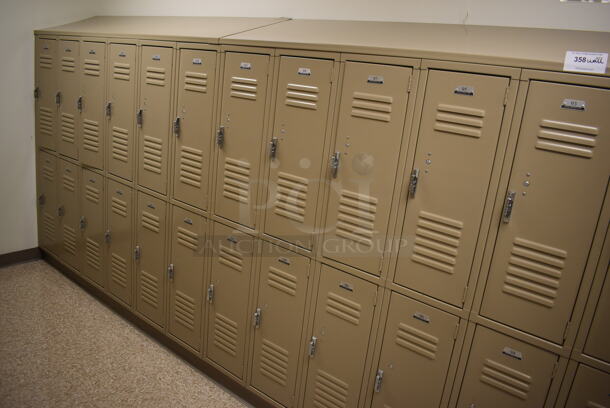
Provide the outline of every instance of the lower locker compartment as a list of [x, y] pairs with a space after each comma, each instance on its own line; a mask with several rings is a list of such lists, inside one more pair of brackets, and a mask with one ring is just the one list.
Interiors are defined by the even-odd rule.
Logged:
[[604, 372], [584, 365], [580, 364], [577, 371], [565, 408], [610, 408], [610, 374]]
[[105, 271], [106, 253], [104, 219], [104, 180], [103, 176], [83, 168], [82, 175], [82, 183], [83, 187], [81, 201], [81, 226], [83, 245], [83, 263], [82, 274], [100, 286], [106, 287]]
[[59, 236], [60, 246], [58, 253], [61, 260], [81, 273], [81, 241], [79, 197], [80, 177], [80, 168], [76, 165], [61, 159], [59, 160], [58, 197], [58, 207], [57, 211], [59, 224]]
[[57, 181], [58, 175], [57, 158], [51, 154], [43, 151], [39, 151], [37, 157], [37, 196], [38, 218], [38, 237], [40, 247], [52, 253], [57, 253], [58, 247], [58, 231], [57, 208]]

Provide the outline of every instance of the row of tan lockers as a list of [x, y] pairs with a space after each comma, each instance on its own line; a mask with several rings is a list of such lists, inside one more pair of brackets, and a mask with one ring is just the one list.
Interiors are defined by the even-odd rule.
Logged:
[[610, 407], [610, 235], [610, 74], [564, 72], [566, 51], [610, 51], [610, 33], [424, 24], [241, 18], [97, 17], [36, 33], [36, 137], [39, 243], [44, 252], [122, 305], [123, 309], [272, 406], [329, 408], [356, 407], [448, 407], [473, 408]]

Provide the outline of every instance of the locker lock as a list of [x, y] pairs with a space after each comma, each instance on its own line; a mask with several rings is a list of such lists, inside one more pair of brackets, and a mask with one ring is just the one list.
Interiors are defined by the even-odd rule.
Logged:
[[331, 175], [333, 178], [337, 178], [338, 172], [340, 161], [340, 152], [336, 152], [331, 155], [330, 163]]
[[136, 118], [137, 126], [142, 127], [143, 123], [143, 109], [139, 109], [137, 113]]
[[509, 223], [512, 215], [513, 206], [514, 206], [515, 197], [516, 193], [512, 191], [509, 191], [506, 197], [502, 215], [502, 219], [503, 223]]
[[36, 87], [34, 90], [34, 97], [35, 99], [39, 99], [40, 95], [40, 91], [39, 87]]
[[216, 138], [216, 142], [220, 149], [224, 147], [225, 135], [225, 128], [224, 126], [220, 126], [217, 132]]
[[86, 218], [85, 216], [81, 216], [80, 219], [79, 223], [80, 227], [81, 230], [85, 230], [86, 228], [87, 223]]
[[213, 303], [214, 295], [214, 285], [212, 284], [209, 285], [207, 292], [207, 299], [209, 303]]
[[60, 91], [58, 91], [55, 96], [55, 101], [58, 106], [61, 104], [62, 99], [62, 95]]
[[77, 100], [76, 106], [77, 104], [77, 109], [81, 114], [83, 110], [83, 97], [81, 96], [79, 96]]
[[136, 245], [136, 246], [134, 250], [134, 258], [135, 260], [139, 260], [141, 256], [141, 249], [139, 245]]
[[111, 117], [112, 113], [112, 104], [111, 102], [107, 102], [105, 109], [105, 112], [107, 117]]
[[104, 233], [104, 238], [106, 243], [110, 243], [111, 241], [111, 232], [112, 231], [108, 230]]
[[65, 214], [65, 207], [63, 205], [58, 207], [58, 216], [64, 216]]
[[173, 132], [176, 137], [180, 137], [181, 121], [180, 117], [178, 117], [174, 120], [173, 125]]
[[374, 387], [374, 391], [378, 394], [381, 390], [382, 383], [383, 379], [384, 371], [380, 369], [377, 372], [375, 379]]
[[170, 263], [167, 269], [168, 275], [168, 279], [173, 280], [174, 278], [174, 265]]
[[270, 142], [270, 157], [271, 159], [275, 159], [277, 154], [278, 144], [278, 138], [274, 136]]
[[419, 180], [419, 176], [420, 170], [416, 168], [414, 168], [411, 173], [410, 177], [409, 186], [408, 191], [409, 189], [409, 195], [411, 198], [415, 197]]
[[38, 198], [38, 202], [41, 206], [45, 204], [46, 202], [46, 196], [43, 194], [41, 194]]
[[315, 354], [317, 347], [317, 341], [318, 341], [317, 337], [313, 336], [312, 336], [308, 346], [308, 353], [309, 357], [313, 357]]
[[257, 308], [253, 315], [253, 327], [255, 328], [259, 328], [261, 323], [262, 313], [261, 309], [259, 308]]

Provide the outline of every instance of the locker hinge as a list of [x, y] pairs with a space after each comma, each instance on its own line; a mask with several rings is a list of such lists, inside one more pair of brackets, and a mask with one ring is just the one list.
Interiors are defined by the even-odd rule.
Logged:
[[503, 103], [504, 107], [505, 106], [508, 104], [509, 94], [509, 88], [508, 86], [505, 90], [504, 98]]
[[143, 123], [143, 109], [139, 109], [137, 113], [136, 118], [137, 126], [142, 127]]
[[407, 93], [411, 93], [412, 88], [413, 76], [411, 76], [410, 75], [409, 80], [408, 86]]
[[105, 113], [107, 117], [111, 117], [112, 113], [112, 104], [111, 102], [107, 102], [105, 109]]
[[80, 227], [81, 230], [85, 230], [87, 225], [86, 217], [85, 216], [81, 216], [79, 223]]
[[338, 174], [338, 171], [340, 163], [340, 152], [336, 152], [331, 155], [330, 164], [331, 174], [332, 178], [336, 178]]
[[506, 197], [502, 214], [502, 219], [503, 223], [509, 223], [511, 218], [514, 205], [515, 197], [516, 193], [512, 191], [509, 191]]
[[568, 321], [565, 327], [563, 335], [563, 340], [565, 341], [567, 339], [571, 326], [571, 321]]
[[55, 101], [57, 106], [61, 105], [62, 97], [62, 95], [60, 91], [58, 91], [55, 96]]
[[62, 206], [59, 206], [57, 212], [58, 212], [58, 216], [64, 216], [65, 214], [65, 208], [62, 204]]
[[112, 231], [108, 230], [104, 233], [104, 238], [106, 243], [110, 243], [111, 241], [111, 232]]
[[207, 290], [207, 299], [209, 303], [213, 303], [214, 295], [214, 285], [212, 284], [211, 283]]
[[313, 336], [312, 336], [308, 346], [308, 353], [309, 357], [313, 357], [315, 354], [317, 347], [317, 341], [318, 341], [317, 337]]
[[174, 266], [173, 264], [169, 264], [167, 270], [168, 275], [168, 279], [173, 280], [174, 278]]
[[273, 137], [270, 142], [270, 153], [269, 151], [270, 157], [271, 159], [275, 159], [276, 157], [278, 146], [278, 139], [277, 137]]
[[464, 304], [466, 299], [468, 287], [469, 286], [465, 286], [463, 290], [461, 302], [463, 306]]
[[225, 127], [223, 126], [219, 126], [216, 137], [216, 141], [217, 145], [221, 148], [223, 148], [225, 139]]
[[180, 136], [181, 122], [181, 121], [180, 117], [178, 117], [174, 120], [173, 125], [173, 131], [175, 136], [178, 137]]
[[83, 110], [83, 97], [81, 96], [79, 96], [76, 103], [77, 109], [81, 114]]
[[260, 308], [257, 308], [253, 315], [253, 326], [255, 329], [260, 327], [261, 324], [262, 312]]
[[420, 170], [416, 168], [414, 168], [411, 173], [410, 178], [408, 190], [409, 191], [409, 195], [411, 198], [415, 197], [419, 180], [419, 176]]
[[43, 194], [41, 194], [38, 198], [38, 202], [41, 206], [45, 204], [46, 202], [46, 196]]
[[34, 92], [34, 97], [35, 99], [39, 99], [40, 95], [40, 91], [39, 87], [35, 87]]
[[374, 392], [377, 393], [381, 392], [381, 390], [383, 379], [384, 371], [380, 369], [378, 369], [375, 379], [374, 388]]
[[136, 246], [134, 250], [134, 258], [135, 260], [139, 260], [141, 256], [141, 249], [139, 245], [136, 245]]

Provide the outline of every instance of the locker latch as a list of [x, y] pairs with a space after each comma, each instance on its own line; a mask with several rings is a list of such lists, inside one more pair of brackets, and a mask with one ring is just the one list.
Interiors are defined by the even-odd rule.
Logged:
[[253, 324], [254, 328], [259, 328], [261, 323], [261, 315], [262, 313], [260, 308], [257, 308], [253, 315]]
[[512, 215], [513, 206], [514, 206], [515, 197], [516, 193], [512, 191], [509, 191], [506, 197], [502, 215], [502, 219], [503, 223], [509, 223]]
[[85, 230], [87, 225], [86, 218], [85, 216], [81, 216], [80, 219], [79, 223], [80, 227], [81, 230]]
[[65, 214], [65, 209], [63, 205], [58, 207], [58, 216], [64, 216]]
[[337, 178], [340, 161], [340, 152], [336, 152], [332, 154], [330, 162], [331, 174], [332, 178]]
[[134, 250], [134, 258], [135, 260], [139, 260], [141, 256], [141, 249], [139, 245], [136, 245], [136, 246]]
[[83, 97], [81, 96], [79, 96], [77, 100], [77, 110], [82, 113], [83, 109]]
[[34, 98], [37, 99], [40, 97], [40, 91], [39, 87], [36, 87], [34, 90]]
[[224, 146], [225, 132], [225, 128], [224, 126], [220, 126], [217, 132], [216, 138], [216, 142], [219, 147], [221, 148]]
[[180, 117], [178, 117], [174, 120], [173, 125], [173, 131], [176, 137], [179, 137], [180, 135], [181, 121]]
[[212, 284], [209, 285], [207, 292], [207, 299], [209, 303], [213, 303], [214, 295], [214, 285]]
[[41, 194], [38, 198], [38, 202], [41, 206], [45, 204], [46, 202], [46, 196], [43, 194]]
[[112, 231], [108, 230], [104, 233], [104, 238], [106, 243], [110, 243], [111, 241], [111, 232]]
[[105, 109], [106, 115], [107, 117], [111, 117], [112, 113], [112, 104], [111, 102], [107, 102]]
[[168, 279], [173, 280], [174, 278], [174, 266], [173, 264], [169, 264], [167, 269], [168, 275]]
[[270, 157], [271, 159], [275, 159], [276, 157], [278, 146], [278, 138], [274, 136], [270, 142]]
[[415, 197], [419, 179], [419, 169], [415, 168], [414, 168], [411, 173], [410, 177], [409, 186], [408, 191], [409, 189], [409, 195], [411, 198]]
[[137, 126], [141, 127], [143, 124], [143, 109], [139, 109], [136, 116]]
[[312, 358], [315, 354], [317, 346], [317, 341], [318, 341], [317, 337], [313, 336], [312, 337], [309, 343], [308, 350], [308, 355]]
[[375, 379], [374, 387], [374, 391], [378, 394], [381, 390], [382, 383], [383, 379], [384, 371], [380, 369], [378, 369]]
[[55, 99], [56, 105], [60, 106], [59, 105], [61, 104], [62, 96], [60, 91], [58, 91], [55, 96]]

